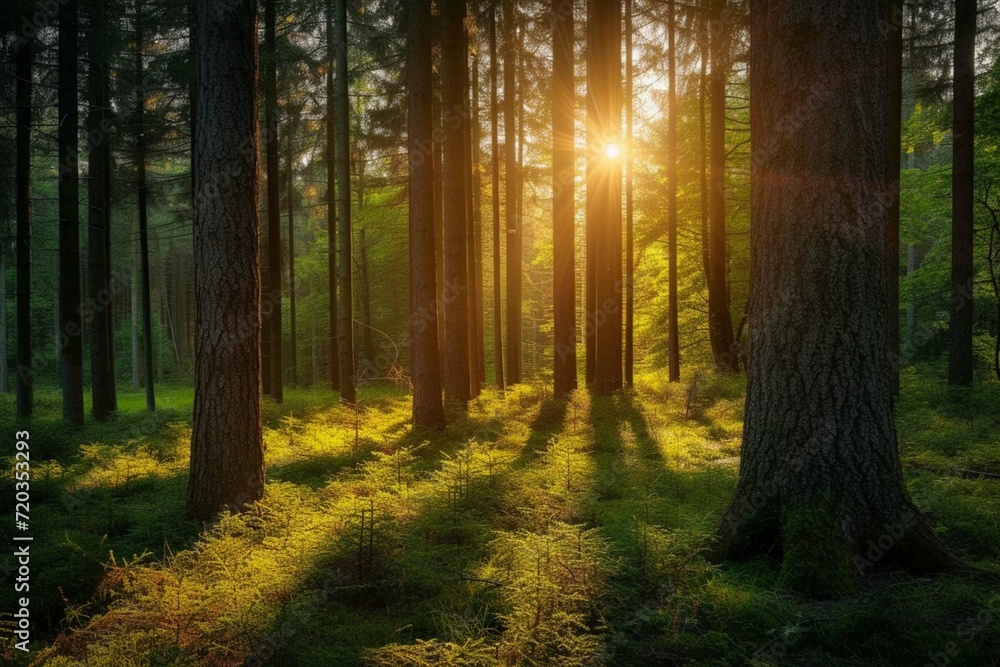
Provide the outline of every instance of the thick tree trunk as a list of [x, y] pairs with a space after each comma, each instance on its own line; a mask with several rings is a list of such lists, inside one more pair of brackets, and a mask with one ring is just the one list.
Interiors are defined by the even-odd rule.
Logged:
[[669, 78], [668, 107], [668, 252], [668, 377], [671, 382], [680, 382], [680, 356], [678, 314], [677, 204], [677, 106], [676, 79], [677, 75], [675, 33], [675, 2], [670, 0], [668, 8], [668, 62]]
[[948, 374], [948, 384], [960, 386], [971, 386], [973, 381], [973, 289], [974, 267], [974, 207], [973, 197], [974, 155], [975, 48], [977, 0], [955, 0], [956, 15], [954, 49], [952, 208], [952, 247]]
[[625, 109], [626, 123], [625, 148], [626, 153], [625, 176], [626, 245], [625, 258], [625, 339], [624, 362], [624, 385], [630, 387], [634, 384], [634, 203], [633, 189], [634, 183], [634, 137], [633, 80], [634, 82], [632, 35], [633, 29], [632, 0], [625, 0]]
[[564, 397], [577, 387], [576, 347], [575, 241], [574, 202], [575, 179], [574, 136], [575, 87], [574, 82], [574, 17], [572, 4], [559, 0], [552, 0], [553, 56], [552, 98], [553, 150], [553, 245], [554, 397]]
[[89, 111], [87, 120], [88, 142], [88, 277], [90, 302], [87, 311], [91, 319], [91, 360], [92, 414], [98, 421], [106, 421], [117, 408], [113, 359], [112, 294], [109, 283], [110, 269], [110, 172], [110, 75], [108, 67], [105, 0], [90, 0], [89, 69], [88, 77]]
[[415, 426], [441, 428], [444, 424], [437, 329], [437, 293], [435, 259], [433, 169], [432, 70], [431, 0], [409, 0], [407, 55], [408, 59], [408, 112], [410, 267], [411, 313], [409, 324], [411, 368], [413, 388], [413, 421]]
[[441, 68], [443, 123], [443, 193], [445, 284], [445, 363], [444, 386], [446, 403], [464, 408], [470, 399], [469, 313], [469, 287], [465, 182], [466, 162], [465, 155], [467, 112], [465, 90], [465, 62], [467, 51], [464, 25], [465, 13], [465, 0], [444, 0], [440, 6], [442, 26], [441, 41]]
[[16, 390], [17, 416], [22, 419], [31, 417], [33, 410], [33, 361], [31, 311], [31, 232], [32, 210], [31, 175], [32, 74], [33, 50], [36, 44], [32, 39], [18, 45], [15, 56], [16, 78], [16, 159], [15, 174], [16, 216], [17, 327], [16, 340], [17, 368]]
[[337, 284], [337, 250], [336, 246], [337, 226], [336, 187], [336, 96], [334, 82], [335, 43], [332, 1], [325, 4], [327, 55], [331, 65], [327, 68], [326, 83], [326, 114], [325, 125], [326, 135], [325, 158], [326, 163], [328, 255], [329, 293], [329, 329], [331, 388], [335, 391], [340, 391], [339, 340], [338, 330], [339, 326]]
[[269, 330], [270, 356], [270, 394], [278, 404], [283, 401], [282, 279], [282, 261], [280, 207], [280, 181], [276, 69], [275, 0], [264, 0], [264, 51], [262, 61], [265, 69], [264, 76], [266, 162], [267, 188], [267, 221], [268, 289], [264, 299], [264, 321]]
[[352, 243], [351, 220], [349, 120], [348, 74], [347, 13], [346, 0], [335, 0], [337, 137], [336, 156], [337, 161], [339, 229], [340, 240], [338, 276], [339, 304], [339, 363], [341, 400], [349, 404], [355, 404], [357, 400], [353, 315]]
[[61, 345], [61, 362], [63, 418], [76, 425], [82, 425], [84, 418], [81, 303], [79, 217], [78, 132], [79, 118], [77, 102], [78, 32], [78, 0], [68, 0], [59, 6], [58, 91], [59, 126], [58, 131], [59, 165], [59, 315], [60, 338], [66, 340]]
[[155, 410], [151, 296], [149, 252], [146, 168], [146, 143], [144, 122], [145, 102], [145, 93], [141, 84], [143, 77], [143, 35], [141, 13], [141, 2], [137, 6], [135, 66], [137, 87], [137, 96], [135, 118], [137, 138], [136, 145], [137, 191], [140, 247], [139, 248], [143, 326], [144, 378], [147, 410]]
[[[734, 499], [723, 517], [720, 546], [725, 555], [739, 558], [766, 551], [783, 556], [782, 579], [790, 588], [819, 597], [836, 596], [851, 589], [855, 577], [878, 565], [895, 562], [925, 573], [960, 568], [960, 562], [938, 543], [935, 533], [910, 500], [903, 482], [892, 409], [891, 364], [888, 354], [887, 207], [874, 205], [884, 197], [887, 151], [886, 49], [881, 32], [885, 5], [858, 0], [827, 6], [784, 0], [766, 0], [752, 4], [750, 84], [755, 93], [751, 110], [751, 128], [756, 146], [751, 168], [751, 353], [740, 476]], [[817, 89], [825, 91], [824, 104], [803, 107], [801, 101]], [[801, 120], [792, 130], [783, 120], [794, 115]]]
[[521, 221], [517, 216], [519, 178], [516, 156], [516, 115], [517, 111], [516, 74], [517, 54], [515, 16], [516, 12], [515, 0], [502, 0], [503, 14], [504, 137], [505, 169], [506, 268], [506, 296], [507, 310], [506, 333], [506, 382], [511, 385], [520, 383], [522, 379], [521, 337], [522, 317], [522, 238]]
[[492, 221], [493, 299], [494, 367], [496, 385], [502, 391], [505, 387], [502, 303], [501, 246], [502, 245], [500, 203], [499, 130], [498, 61], [496, 27], [496, 4], [502, 0], [493, 0], [490, 5], [489, 28], [491, 107], [490, 108], [491, 130]]
[[709, 333], [714, 358], [718, 370], [739, 371], [739, 354], [735, 344], [728, 292], [725, 186], [726, 131], [725, 122], [729, 39], [727, 23], [723, 15], [727, 0], [712, 0], [713, 27], [710, 37], [711, 65], [710, 88], [710, 178], [709, 201], [710, 231], [709, 247], [710, 257], [709, 302]]
[[885, 33], [888, 52], [888, 75], [887, 84], [888, 106], [888, 164], [887, 191], [890, 198], [888, 234], [888, 244], [889, 315], [890, 353], [893, 364], [891, 380], [894, 398], [899, 396], [900, 325], [899, 305], [900, 219], [900, 190], [903, 54], [902, 24], [904, 0], [888, 0]]
[[256, 3], [246, 0], [230, 3], [226, 12], [219, 12], [213, 0], [198, 0], [198, 115], [200, 127], [196, 140], [197, 185], [194, 215], [194, 246], [196, 293], [195, 394], [187, 510], [191, 518], [208, 519], [224, 509], [239, 511], [263, 495], [264, 470], [260, 398], [260, 293], [259, 248], [260, 225], [257, 209], [257, 46]]

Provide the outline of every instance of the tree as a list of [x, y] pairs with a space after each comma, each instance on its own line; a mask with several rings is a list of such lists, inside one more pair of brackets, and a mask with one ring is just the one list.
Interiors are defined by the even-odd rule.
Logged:
[[149, 411], [155, 411], [155, 404], [151, 299], [148, 222], [148, 189], [146, 175], [146, 164], [147, 142], [144, 116], [146, 103], [143, 85], [143, 35], [142, 1], [136, 3], [135, 54], [136, 92], [137, 97], [135, 114], [137, 179], [136, 186], [138, 203], [141, 304], [143, 323], [143, 342], [146, 404]]
[[890, 311], [890, 353], [893, 359], [892, 388], [894, 397], [899, 395], [899, 366], [900, 344], [899, 287], [900, 219], [900, 184], [903, 69], [903, 38], [902, 34], [903, 0], [889, 0], [885, 29], [888, 58], [888, 75], [887, 84], [888, 106], [888, 190], [890, 201], [888, 234]]
[[325, 13], [328, 65], [326, 72], [326, 116], [325, 120], [326, 140], [325, 148], [328, 249], [329, 311], [330, 367], [331, 375], [331, 387], [335, 392], [341, 389], [340, 379], [339, 327], [337, 284], [337, 257], [336, 238], [337, 226], [336, 187], [337, 180], [336, 153], [336, 92], [334, 84], [334, 64], [336, 57], [332, 2], [328, 0], [325, 4]]
[[677, 251], [677, 107], [676, 81], [677, 75], [675, 38], [676, 26], [674, 1], [670, 0], [668, 6], [668, 59], [669, 81], [668, 104], [668, 243], [668, 283], [669, 298], [668, 317], [668, 377], [671, 382], [680, 382], [680, 356], [678, 316]]
[[[892, 407], [891, 362], [888, 356], [887, 207], [872, 205], [883, 197], [887, 162], [886, 49], [880, 32], [885, 5], [855, 0], [833, 6], [797, 3], [793, 0], [767, 0], [751, 6], [751, 129], [756, 147], [751, 166], [751, 352], [740, 475], [735, 495], [723, 518], [720, 546], [723, 554], [736, 558], [781, 550], [783, 581], [792, 588], [816, 596], [835, 596], [851, 589], [855, 573], [852, 563], [862, 572], [874, 564], [864, 559], [869, 542], [893, 541], [882, 560], [925, 572], [957, 569], [962, 565], [939, 542], [932, 528], [910, 500], [903, 482]], [[827, 92], [824, 104], [802, 106], [804, 97], [818, 86]], [[792, 125], [782, 122], [793, 115], [800, 121]]]
[[576, 388], [576, 323], [574, 191], [574, 115], [575, 103], [573, 39], [574, 19], [572, 3], [567, 3], [562, 0], [552, 0], [553, 58], [552, 91], [553, 177], [553, 233], [554, 393], [555, 397], [563, 397]]
[[726, 77], [728, 69], [729, 29], [724, 13], [726, 9], [726, 0], [711, 0], [712, 17], [710, 34], [711, 72], [709, 86], [710, 108], [710, 127], [709, 248], [710, 274], [708, 283], [709, 301], [709, 332], [712, 349], [717, 368], [729, 371], [739, 371], [739, 362], [735, 342], [728, 293], [725, 186], [726, 136]]
[[955, 13], [953, 116], [952, 217], [951, 290], [949, 330], [948, 384], [971, 387], [973, 379], [973, 343], [974, 213], [974, 126], [975, 76], [976, 0], [955, 0]]
[[77, 80], [78, 43], [78, 0], [68, 0], [59, 6], [58, 95], [59, 126], [58, 131], [59, 166], [59, 326], [60, 332], [63, 418], [76, 425], [83, 425], [84, 416], [82, 349], [81, 292], [80, 281], [78, 137], [79, 124]]
[[15, 60], [16, 84], [15, 192], [16, 198], [16, 270], [17, 279], [16, 344], [17, 365], [16, 390], [17, 416], [22, 419], [31, 417], [33, 410], [33, 359], [31, 313], [31, 234], [32, 212], [31, 173], [32, 79], [34, 39], [27, 39], [16, 46]]
[[432, 69], [431, 0], [409, 0], [407, 56], [408, 94], [409, 211], [411, 312], [409, 324], [411, 367], [413, 390], [413, 420], [415, 426], [439, 428], [444, 425], [437, 335], [435, 245], [434, 231], [433, 160], [429, 153], [433, 150], [432, 125]]
[[521, 333], [522, 321], [522, 237], [521, 222], [517, 214], [518, 188], [518, 173], [516, 155], [516, 114], [517, 108], [516, 75], [517, 52], [515, 19], [516, 11], [516, 0], [501, 0], [503, 11], [503, 65], [504, 87], [503, 112], [504, 120], [505, 187], [506, 253], [506, 300], [507, 304], [506, 381], [512, 385], [522, 381]]
[[257, 35], [256, 4], [251, 0], [233, 1], [221, 9], [213, 0], [198, 0], [197, 115], [200, 122], [195, 144], [197, 173], [194, 215], [194, 260], [196, 293], [195, 390], [187, 512], [191, 518], [208, 519], [221, 510], [240, 510], [263, 495], [264, 469], [260, 396], [260, 300], [258, 191], [257, 80]]
[[337, 199], [338, 203], [340, 244], [339, 249], [338, 286], [339, 295], [338, 312], [340, 390], [341, 400], [349, 404], [356, 404], [357, 398], [353, 320], [352, 240], [351, 224], [349, 117], [350, 102], [349, 97], [348, 67], [347, 20], [346, 0], [335, 0], [336, 83], [336, 129]]
[[87, 120], [88, 142], [88, 256], [91, 333], [90, 347], [91, 355], [92, 411], [95, 418], [101, 421], [107, 420], [117, 408], [115, 383], [113, 306], [110, 279], [111, 166], [110, 133], [110, 76], [108, 64], [109, 39], [104, 0], [90, 0], [89, 69], [88, 79], [89, 109]]
[[280, 404], [283, 400], [282, 292], [282, 261], [280, 207], [280, 192], [276, 58], [275, 13], [275, 0], [264, 0], [264, 51], [262, 61], [264, 65], [265, 131], [267, 190], [267, 291], [263, 300], [263, 314], [264, 326], [268, 329], [269, 355], [263, 362], [270, 365], [269, 394]]
[[492, 218], [493, 241], [492, 245], [493, 273], [493, 317], [495, 381], [498, 388], [503, 390], [505, 386], [502, 306], [501, 259], [500, 192], [499, 141], [499, 130], [498, 61], [496, 27], [496, 3], [502, 0], [494, 0], [490, 3], [489, 16], [490, 84], [491, 104], [490, 111], [491, 133]]
[[442, 164], [445, 278], [445, 336], [444, 385], [446, 402], [463, 407], [468, 403], [470, 396], [469, 308], [470, 277], [468, 272], [466, 202], [465, 185], [466, 161], [465, 157], [467, 116], [464, 63], [467, 57], [467, 50], [464, 24], [465, 14], [465, 0], [444, 0], [440, 6], [442, 27], [441, 38], [441, 78], [443, 117], [443, 155]]

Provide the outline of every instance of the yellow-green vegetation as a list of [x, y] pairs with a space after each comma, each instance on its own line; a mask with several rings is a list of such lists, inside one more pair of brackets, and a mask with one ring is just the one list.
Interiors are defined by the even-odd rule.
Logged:
[[[161, 389], [157, 414], [143, 413], [141, 395], [123, 394], [122, 409], [110, 423], [72, 432], [58, 422], [58, 393], [41, 391], [32, 432], [34, 548], [32, 602], [37, 638], [31, 657], [4, 647], [11, 664], [104, 667], [168, 665], [398, 666], [423, 665], [914, 665], [945, 654], [949, 665], [985, 665], [1000, 654], [1000, 595], [984, 577], [922, 579], [871, 567], [856, 594], [837, 602], [811, 603], [784, 592], [775, 562], [763, 558], [740, 564], [710, 564], [705, 558], [714, 528], [736, 482], [742, 422], [743, 379], [698, 372], [671, 386], [659, 375], [644, 375], [634, 390], [610, 399], [591, 399], [584, 390], [561, 402], [538, 384], [487, 392], [444, 432], [414, 431], [409, 425], [409, 400], [402, 389], [366, 387], [359, 410], [339, 405], [331, 392], [290, 390], [283, 405], [264, 402], [268, 481], [265, 497], [248, 512], [204, 526], [183, 520], [191, 401], [189, 390]], [[971, 562], [990, 570], [1000, 561], [1000, 384], [981, 385], [970, 395], [940, 388], [934, 377], [906, 374], [899, 414], [901, 448], [911, 491], [950, 542]], [[3, 493], [9, 497], [11, 466], [4, 464]], [[4, 396], [0, 417], [13, 409]]]

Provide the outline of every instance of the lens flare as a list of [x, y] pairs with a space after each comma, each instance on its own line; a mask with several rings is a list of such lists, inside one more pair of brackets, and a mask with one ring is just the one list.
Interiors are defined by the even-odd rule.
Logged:
[[604, 153], [607, 158], [614, 159], [620, 157], [620, 148], [618, 144], [612, 143], [608, 143], [605, 147]]

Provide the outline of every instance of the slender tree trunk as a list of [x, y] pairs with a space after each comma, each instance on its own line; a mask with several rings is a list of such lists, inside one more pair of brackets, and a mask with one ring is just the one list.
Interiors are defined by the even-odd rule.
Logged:
[[[906, 320], [906, 339], [909, 346], [913, 345], [915, 318], [915, 303], [912, 297], [907, 301]], [[907, 270], [906, 274], [908, 278], [912, 276], [916, 269], [915, 251], [915, 247], [912, 243], [907, 245]]]
[[625, 318], [624, 385], [630, 387], [634, 385], [634, 230], [633, 209], [634, 137], [633, 82], [634, 78], [632, 45], [633, 5], [632, 0], [625, 0], [625, 116], [626, 120], [625, 153], [626, 158], [625, 169], [626, 228], [625, 275]]
[[710, 92], [711, 115], [710, 120], [710, 180], [709, 201], [710, 231], [709, 330], [714, 358], [718, 369], [728, 371], [739, 371], [739, 355], [735, 345], [728, 293], [725, 185], [726, 132], [725, 121], [729, 39], [727, 24], [723, 16], [727, 0], [712, 0], [713, 22], [717, 27], [711, 31], [710, 39], [711, 61]]
[[336, 179], [337, 175], [336, 158], [336, 93], [334, 83], [335, 44], [332, 2], [328, 0], [325, 4], [327, 55], [331, 65], [327, 68], [326, 83], [326, 145], [325, 149], [327, 196], [328, 263], [329, 285], [329, 328], [331, 387], [334, 391], [340, 391], [340, 353], [337, 282], [337, 255], [336, 238], [337, 234]]
[[[751, 129], [756, 145], [769, 147], [755, 154], [751, 164], [751, 353], [741, 469], [734, 499], [724, 515], [720, 547], [729, 556], [746, 557], [780, 548], [784, 585], [819, 598], [837, 596], [851, 590], [855, 578], [873, 568], [871, 543], [879, 545], [879, 566], [894, 562], [922, 572], [957, 569], [962, 565], [940, 545], [934, 531], [911, 502], [903, 482], [892, 409], [891, 363], [888, 357], [887, 207], [872, 206], [884, 193], [888, 156], [885, 46], [880, 33], [885, 5], [858, 0], [832, 5], [804, 4], [793, 0], [764, 0], [751, 6], [750, 33], [755, 46], [750, 61], [750, 86], [755, 92], [751, 110]], [[823, 105], [802, 106], [803, 94], [819, 85], [830, 92]], [[794, 114], [801, 120], [791, 131], [782, 121]]]
[[431, 0], [408, 0], [408, 33], [407, 48], [408, 98], [409, 206], [411, 315], [409, 323], [411, 368], [413, 387], [413, 421], [415, 426], [437, 428], [444, 426], [437, 331], [437, 294], [435, 261], [436, 249], [434, 216], [433, 157], [434, 151], [432, 102], [433, 98]]
[[133, 255], [130, 291], [131, 317], [131, 354], [132, 388], [137, 391], [141, 386], [139, 340], [139, 286], [141, 282], [137, 260]]
[[108, 282], [110, 259], [108, 254], [110, 227], [110, 174], [108, 170], [110, 151], [110, 105], [109, 88], [110, 82], [107, 57], [108, 39], [104, 0], [89, 0], [90, 30], [88, 38], [89, 58], [88, 88], [89, 92], [89, 111], [87, 121], [88, 145], [88, 279], [90, 302], [87, 309], [91, 319], [91, 359], [92, 415], [99, 421], [106, 421], [117, 408], [113, 363], [112, 330], [112, 293]]
[[138, 2], [136, 8], [137, 16], [135, 42], [136, 46], [135, 61], [137, 88], [137, 98], [135, 116], [137, 138], [136, 149], [138, 214], [139, 220], [141, 291], [143, 322], [144, 377], [147, 409], [151, 411], [155, 409], [152, 322], [148, 224], [146, 168], [146, 143], [144, 122], [145, 104], [145, 93], [141, 84], [143, 77], [143, 35], [141, 13], [142, 3]]
[[552, 0], [553, 55], [552, 102], [553, 144], [553, 231], [554, 397], [565, 397], [577, 387], [576, 350], [575, 236], [574, 211], [575, 171], [574, 144], [574, 20], [573, 5], [562, 0]]
[[271, 373], [270, 394], [278, 404], [283, 402], [282, 277], [281, 223], [280, 218], [280, 179], [276, 69], [275, 0], [264, 0], [264, 52], [262, 60], [265, 69], [264, 78], [266, 162], [267, 184], [267, 211], [268, 291], [264, 299], [265, 317], [270, 333], [270, 355]]
[[353, 316], [352, 249], [350, 181], [349, 106], [347, 23], [346, 0], [335, 0], [336, 54], [337, 148], [336, 155], [337, 159], [339, 226], [340, 243], [339, 252], [339, 336], [341, 400], [349, 404], [357, 403]]
[[675, 7], [675, 0], [669, 0], [668, 11], [668, 67], [669, 71], [668, 114], [668, 173], [669, 177], [668, 194], [668, 289], [669, 293], [668, 324], [668, 372], [669, 382], [680, 382], [680, 356], [678, 314], [677, 204], [677, 105], [676, 82], [677, 75], [675, 34], [676, 30]]
[[974, 217], [973, 194], [974, 156], [975, 49], [977, 0], [955, 0], [956, 19], [954, 47], [954, 85], [952, 197], [952, 250], [948, 377], [949, 385], [971, 386], [973, 381], [973, 288], [974, 266]]
[[701, 238], [703, 270], [705, 278], [706, 290], [711, 290], [710, 234], [709, 229], [709, 196], [708, 173], [708, 158], [709, 148], [707, 126], [707, 114], [708, 82], [707, 66], [709, 58], [709, 38], [711, 23], [709, 17], [704, 12], [700, 40], [699, 107], [699, 124], [700, 140], [699, 147], [700, 169], [700, 192]]
[[474, 399], [480, 395], [481, 383], [479, 376], [479, 351], [477, 322], [478, 304], [477, 306], [475, 219], [474, 165], [472, 157], [472, 107], [470, 99], [471, 95], [471, 69], [469, 65], [470, 51], [468, 47], [468, 33], [466, 29], [466, 56], [463, 60], [463, 95], [465, 106], [470, 115], [470, 120], [465, 124], [464, 149], [465, 169], [464, 167], [467, 234], [466, 238], [467, 250], [466, 254], [469, 294], [468, 333], [469, 341], [470, 381], [470, 398]]
[[443, 121], [443, 158], [442, 162], [445, 273], [445, 362], [444, 389], [447, 403], [464, 408], [470, 399], [469, 330], [469, 287], [465, 184], [466, 162], [465, 153], [467, 113], [464, 79], [467, 54], [464, 25], [465, 13], [465, 0], [443, 0], [440, 6], [442, 26], [441, 39], [441, 69]]
[[503, 0], [493, 0], [490, 5], [489, 28], [491, 107], [490, 117], [491, 129], [492, 220], [493, 234], [492, 252], [493, 260], [493, 305], [494, 361], [495, 381], [498, 388], [503, 390], [505, 385], [503, 334], [501, 256], [502, 236], [501, 238], [499, 141], [499, 130], [498, 61], [496, 27], [496, 4]]
[[904, 0], [887, 0], [886, 40], [888, 52], [888, 78], [887, 82], [888, 108], [888, 192], [891, 199], [889, 211], [888, 242], [889, 263], [888, 269], [890, 312], [889, 330], [890, 338], [890, 354], [893, 361], [892, 386], [893, 397], [899, 397], [900, 324], [899, 310], [900, 212], [900, 186], [903, 58], [902, 21]]
[[58, 93], [59, 128], [58, 133], [59, 159], [59, 285], [59, 319], [60, 337], [66, 340], [61, 346], [61, 362], [63, 419], [82, 426], [84, 418], [82, 351], [82, 338], [80, 268], [78, 144], [79, 117], [77, 104], [78, 30], [78, 0], [68, 0], [59, 6]]
[[294, 132], [294, 125], [291, 124], [288, 139], [287, 179], [288, 233], [288, 254], [290, 317], [290, 353], [291, 383], [293, 387], [297, 387], [297, 363], [296, 298], [294, 232], [294, 214], [295, 200], [294, 177], [294, 148], [293, 144]]
[[504, 89], [504, 122], [506, 214], [506, 263], [507, 267], [506, 298], [507, 303], [506, 378], [508, 384], [519, 384], [522, 379], [521, 338], [522, 316], [522, 242], [521, 223], [517, 215], [519, 178], [516, 157], [516, 67], [517, 55], [515, 17], [516, 11], [515, 0], [502, 0], [504, 37], [503, 47]]
[[[445, 376], [445, 325], [447, 313], [445, 311], [446, 293], [444, 249], [445, 239], [443, 208], [443, 134], [440, 72], [441, 66], [440, 47], [434, 52], [436, 65], [436, 69], [432, 70], [435, 95], [432, 108], [433, 128], [433, 168], [433, 184], [432, 189], [434, 200], [433, 210], [435, 227], [434, 236], [436, 244], [435, 248], [436, 286], [438, 291], [436, 302], [437, 315], [436, 319], [438, 344], [439, 372], [443, 384]], [[435, 25], [440, 32], [440, 21], [435, 21]]]
[[196, 300], [195, 393], [187, 514], [205, 521], [224, 509], [239, 511], [264, 495], [264, 469], [260, 397], [260, 296], [257, 155], [257, 28], [255, 3], [248, 0], [234, 1], [221, 13], [213, 0], [198, 0], [198, 103], [199, 132], [196, 139], [197, 184], [194, 229]]
[[373, 327], [368, 260], [367, 257], [368, 243], [366, 239], [365, 228], [361, 227], [359, 231], [360, 235], [360, 241], [358, 269], [359, 291], [362, 304], [363, 330], [363, 348], [365, 361], [367, 366], [374, 368], [375, 353], [372, 333]]
[[17, 47], [15, 56], [16, 78], [16, 164], [15, 168], [17, 305], [16, 324], [17, 371], [16, 388], [17, 416], [23, 419], [30, 418], [33, 411], [33, 361], [31, 311], [31, 237], [32, 207], [31, 178], [32, 74], [32, 64], [35, 41], [29, 39]]
[[595, 381], [596, 353], [596, 321], [597, 315], [596, 280], [597, 196], [597, 167], [600, 159], [601, 141], [597, 97], [594, 93], [595, 85], [600, 90], [601, 65], [595, 54], [595, 0], [587, 0], [586, 47], [585, 51], [587, 92], [586, 99], [586, 137], [587, 147], [585, 217], [585, 275], [584, 279], [585, 341], [585, 385], [592, 388]]
[[479, 88], [480, 84], [478, 50], [473, 59], [472, 84], [472, 116], [471, 120], [473, 176], [472, 188], [473, 204], [474, 259], [473, 263], [475, 308], [473, 315], [476, 326], [476, 334], [475, 345], [477, 349], [478, 368], [476, 369], [479, 387], [486, 383], [484, 301], [482, 219], [481, 139]]

